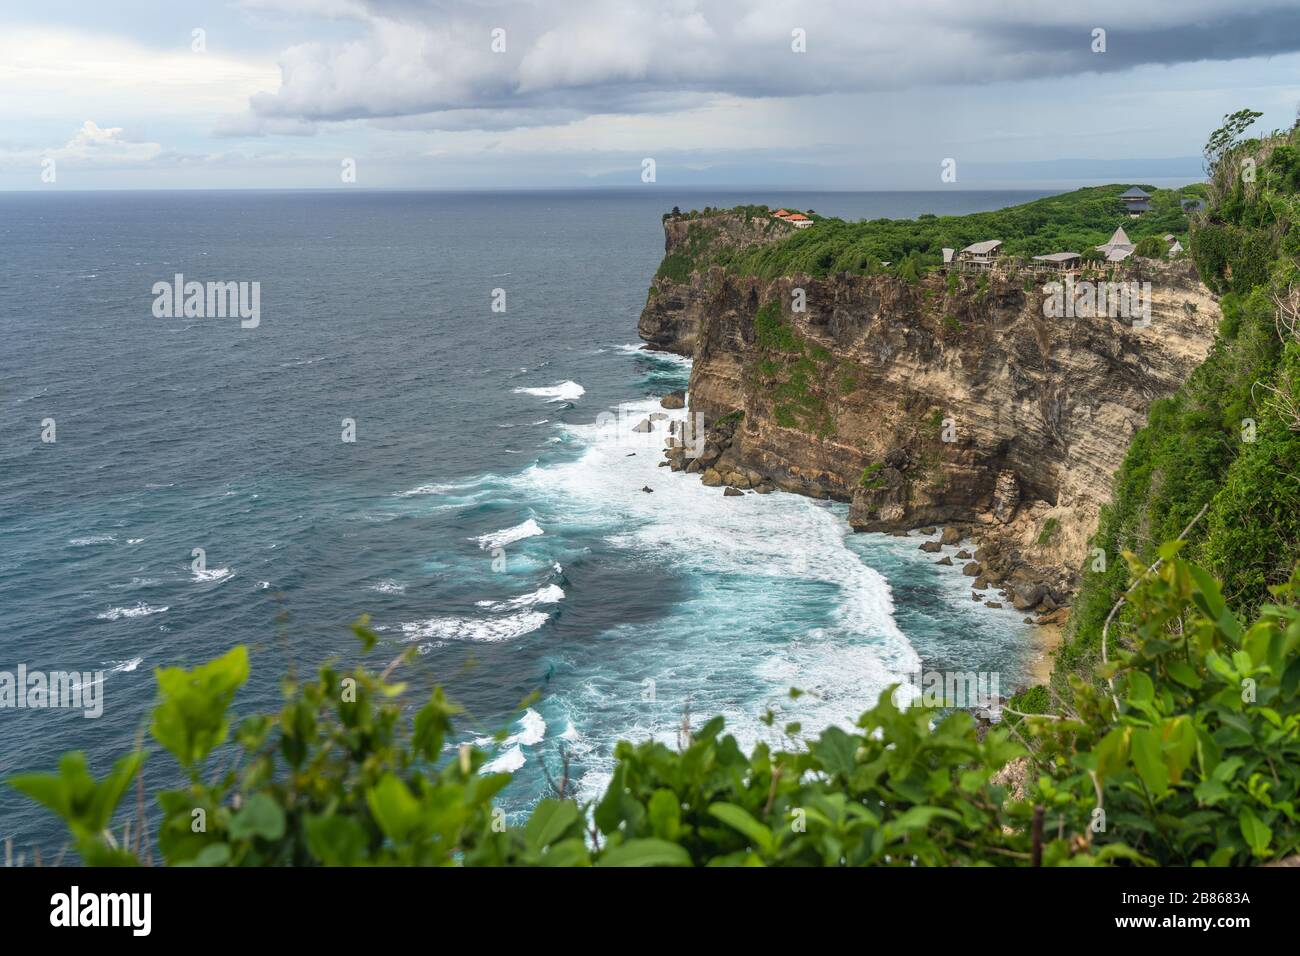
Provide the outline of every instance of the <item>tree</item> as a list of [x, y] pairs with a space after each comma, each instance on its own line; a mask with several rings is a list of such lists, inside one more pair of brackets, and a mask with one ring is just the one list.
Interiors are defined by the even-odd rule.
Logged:
[[1234, 113], [1225, 115], [1223, 125], [1211, 134], [1204, 148], [1205, 170], [1212, 175], [1223, 156], [1236, 145], [1238, 137], [1263, 114], [1249, 109], [1243, 109]]

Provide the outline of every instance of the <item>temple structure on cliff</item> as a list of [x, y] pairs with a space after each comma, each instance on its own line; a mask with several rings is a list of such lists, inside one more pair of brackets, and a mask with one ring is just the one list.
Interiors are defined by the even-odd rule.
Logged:
[[1123, 193], [1119, 197], [1125, 205], [1127, 213], [1130, 218], [1136, 218], [1151, 209], [1149, 202], [1151, 195], [1140, 188], [1135, 186]]
[[1117, 227], [1111, 238], [1105, 243], [1095, 247], [1097, 251], [1103, 253], [1106, 262], [1120, 262], [1132, 255], [1135, 247], [1126, 234], [1122, 227]]

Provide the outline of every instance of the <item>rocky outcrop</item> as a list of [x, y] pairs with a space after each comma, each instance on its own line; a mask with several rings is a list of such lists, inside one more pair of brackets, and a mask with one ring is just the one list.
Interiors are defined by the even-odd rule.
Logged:
[[[1172, 393], [1205, 357], [1218, 324], [1219, 307], [1190, 264], [1131, 260], [1101, 278], [1150, 283], [1150, 325], [1120, 317], [1056, 314], [1047, 300], [1057, 275], [930, 273], [914, 284], [892, 275], [783, 276], [770, 281], [713, 268], [655, 281], [638, 327], [650, 345], [693, 356], [689, 405], [711, 422], [731, 415], [724, 468], [756, 472], [758, 482], [817, 497], [851, 502], [850, 520], [855, 529], [890, 532], [930, 524], [963, 524], [972, 536], [995, 549], [1005, 564], [1074, 569], [1084, 560], [1100, 507], [1111, 499], [1111, 478], [1153, 401]], [[690, 244], [690, 231], [704, 220], [666, 222], [668, 255]], [[735, 243], [767, 241], [767, 233], [747, 234], [742, 226], [727, 233]], [[977, 554], [983, 574], [1000, 572]]]
[[665, 244], [664, 262], [650, 287], [647, 306], [642, 315], [638, 328], [639, 335], [651, 348], [688, 356], [692, 355], [702, 319], [711, 309], [708, 284], [682, 280], [692, 267], [697, 254], [705, 250], [715, 254], [725, 249], [737, 250], [787, 237], [795, 231], [792, 225], [769, 216], [753, 216], [720, 214], [700, 218], [668, 217], [664, 220]]

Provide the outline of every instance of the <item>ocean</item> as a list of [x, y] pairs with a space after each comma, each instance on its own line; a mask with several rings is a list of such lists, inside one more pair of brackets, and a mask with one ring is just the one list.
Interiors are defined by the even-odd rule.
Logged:
[[[689, 361], [640, 350], [635, 324], [663, 250], [663, 211], [766, 201], [855, 219], [969, 212], [1015, 204], [1040, 192], [837, 193], [678, 191], [648, 185], [642, 190], [526, 192], [44, 192], [0, 194], [0, 569], [0, 669], [105, 671], [103, 716], [91, 720], [69, 711], [0, 709], [0, 774], [53, 769], [62, 751], [84, 749], [98, 775], [146, 733], [156, 667], [199, 664], [242, 642], [253, 652], [252, 679], [236, 700], [237, 715], [275, 709], [285, 669], [360, 657], [347, 624], [367, 612], [384, 641], [368, 659], [380, 665], [411, 644], [420, 649], [404, 676], [421, 693], [440, 683], [465, 710], [458, 737], [491, 749], [491, 767], [516, 772], [503, 804], [518, 815], [547, 791], [543, 763], [557, 773], [563, 747], [580, 797], [602, 792], [617, 739], [675, 741], [681, 722], [721, 714], [746, 747], [798, 719], [806, 732], [852, 720], [919, 660], [929, 669], [998, 672], [1004, 694], [1025, 680], [1032, 647], [1021, 614], [971, 602], [968, 578], [917, 550], [918, 539], [851, 534], [845, 506], [778, 493], [731, 498], [658, 465], [662, 435], [637, 445], [630, 430], [667, 391], [687, 385]], [[185, 281], [259, 283], [259, 319], [155, 316], [155, 285]], [[65, 839], [53, 816], [0, 787], [0, 836], [53, 855]], [[144, 767], [147, 786], [170, 785], [170, 757], [156, 753]]]

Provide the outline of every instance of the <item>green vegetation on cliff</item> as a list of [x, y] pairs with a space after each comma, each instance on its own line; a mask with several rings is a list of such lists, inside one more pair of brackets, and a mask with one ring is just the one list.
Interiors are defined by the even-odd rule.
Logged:
[[[1204, 186], [1194, 185], [1176, 191], [1143, 187], [1152, 194], [1150, 212], [1130, 220], [1119, 197], [1129, 186], [1111, 185], [1085, 188], [994, 211], [958, 216], [923, 216], [916, 220], [881, 219], [855, 222], [817, 216], [815, 225], [774, 242], [743, 246], [704, 243], [676, 250], [669, 258], [685, 273], [718, 264], [735, 273], [767, 279], [799, 273], [821, 276], [840, 273], [871, 274], [881, 271], [883, 261], [906, 278], [914, 279], [921, 270], [942, 264], [942, 248], [959, 249], [985, 239], [1002, 239], [1005, 255], [1031, 256], [1064, 250], [1089, 254], [1121, 225], [1135, 243], [1145, 238], [1160, 240], [1167, 233], [1186, 238], [1189, 225], [1180, 200], [1204, 196]], [[704, 220], [691, 226], [691, 233], [707, 228]], [[749, 215], [749, 206], [734, 213]]]
[[[1235, 140], [1255, 114], [1235, 114], [1211, 140], [1206, 156], [1212, 165], [1207, 216], [1192, 231], [1190, 250], [1204, 283], [1222, 295], [1223, 320], [1209, 357], [1173, 397], [1153, 404], [1147, 426], [1136, 434], [1115, 480], [1114, 503], [1103, 511], [1093, 545], [1106, 553], [1104, 571], [1089, 557], [1075, 608], [1073, 632], [1058, 658], [1058, 685], [1066, 671], [1087, 672], [1097, 661], [1102, 624], [1129, 581], [1117, 555], [1128, 549], [1151, 561], [1160, 542], [1174, 537], [1206, 507], [1206, 515], [1188, 532], [1189, 553], [1222, 579], [1226, 597], [1246, 616], [1268, 598], [1268, 587], [1285, 581], [1300, 554], [1300, 421], [1295, 400], [1300, 396], [1300, 339], [1294, 319], [1300, 306], [1300, 231], [1291, 227], [1300, 212], [1300, 132], [1276, 133], [1264, 139]], [[1127, 615], [1120, 614], [1110, 633], [1112, 641], [1128, 629]]]

